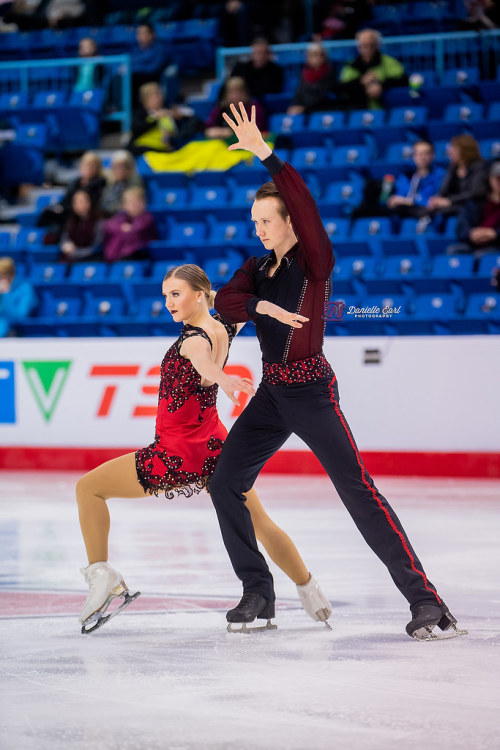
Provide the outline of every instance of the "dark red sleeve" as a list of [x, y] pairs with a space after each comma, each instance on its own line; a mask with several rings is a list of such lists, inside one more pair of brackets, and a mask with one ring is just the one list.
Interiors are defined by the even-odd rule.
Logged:
[[262, 163], [269, 171], [290, 216], [294, 231], [299, 241], [299, 255], [304, 265], [307, 277], [316, 280], [329, 279], [334, 266], [335, 260], [331, 243], [322, 222], [316, 203], [303, 179], [291, 165], [284, 163], [273, 153], [266, 159]]
[[257, 257], [251, 257], [245, 261], [244, 265], [236, 271], [230, 281], [217, 292], [214, 305], [215, 309], [227, 322], [232, 323], [246, 322], [255, 319], [258, 315], [255, 309], [257, 304], [261, 299], [255, 295], [253, 275], [257, 264]]

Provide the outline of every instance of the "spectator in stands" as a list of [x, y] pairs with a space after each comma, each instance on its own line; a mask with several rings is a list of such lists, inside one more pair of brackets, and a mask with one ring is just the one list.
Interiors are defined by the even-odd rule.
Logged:
[[80, 189], [76, 191], [72, 197], [70, 215], [65, 225], [61, 240], [61, 247], [62, 259], [69, 262], [84, 260], [96, 253], [101, 240], [101, 225], [96, 207], [93, 205], [91, 196], [88, 191]]
[[[321, 21], [321, 30], [312, 36], [315, 41], [343, 39], [352, 38], [362, 23], [366, 23], [371, 17], [372, 11], [371, 3], [367, 0], [337, 0], [334, 2], [328, 0], [317, 3], [315, 15], [320, 17]], [[317, 22], [314, 26], [318, 27]]]
[[456, 213], [468, 200], [482, 200], [486, 196], [488, 188], [488, 170], [486, 162], [482, 158], [478, 143], [471, 135], [462, 134], [451, 139], [448, 149], [450, 163], [438, 193], [430, 197], [427, 205], [430, 212], [449, 213]]
[[479, 31], [486, 29], [494, 29], [500, 25], [500, 4], [494, 0], [465, 0], [464, 4], [467, 10], [467, 17], [458, 24], [460, 29]]
[[106, 262], [112, 262], [124, 259], [143, 259], [148, 257], [147, 247], [149, 243], [157, 237], [157, 233], [153, 216], [146, 209], [146, 199], [144, 189], [137, 187], [126, 189], [123, 196], [122, 210], [104, 224], [103, 253]]
[[38, 30], [43, 28], [47, 25], [44, 10], [48, 0], [14, 0], [11, 7], [4, 15], [4, 21], [9, 24], [15, 24], [19, 31], [25, 31]]
[[223, 39], [223, 43], [225, 47], [236, 46], [243, 46], [247, 44], [249, 39], [249, 24], [246, 4], [240, 0], [224, 0], [220, 15], [219, 26], [220, 24], [220, 33]]
[[0, 337], [16, 336], [16, 325], [32, 313], [37, 303], [36, 295], [30, 283], [21, 279], [16, 276], [16, 267], [12, 258], [4, 257], [0, 259]]
[[449, 246], [447, 252], [452, 254], [457, 253], [474, 253], [477, 258], [489, 252], [500, 252], [500, 161], [496, 161], [491, 166], [489, 172], [489, 193], [483, 201], [468, 201], [463, 207], [459, 215], [457, 223], [457, 237], [460, 243]]
[[260, 103], [253, 100], [250, 95], [244, 79], [239, 77], [230, 77], [224, 83], [221, 90], [219, 103], [212, 110], [206, 123], [205, 136], [208, 138], [225, 139], [233, 137], [233, 131], [227, 126], [223, 117], [224, 113], [232, 115], [230, 105], [233, 104], [237, 106], [239, 102], [243, 102], [246, 111], [249, 117], [251, 116], [251, 109], [253, 104], [256, 109], [256, 123], [260, 130], [267, 130], [267, 119], [265, 111]]
[[413, 159], [416, 169], [411, 175], [403, 173], [396, 178], [394, 186], [394, 192], [387, 200], [386, 204], [389, 209], [401, 216], [420, 217], [428, 213], [427, 204], [430, 198], [438, 192], [445, 174], [445, 170], [434, 163], [435, 153], [433, 145], [427, 141], [418, 141], [413, 144]]
[[302, 71], [298, 86], [293, 99], [287, 111], [288, 115], [307, 113], [330, 108], [332, 103], [329, 94], [332, 84], [332, 69], [325, 49], [318, 43], [313, 43], [308, 46], [306, 54], [306, 63]]
[[375, 109], [382, 109], [384, 92], [390, 87], [407, 85], [408, 80], [402, 64], [394, 58], [382, 53], [380, 49], [381, 35], [376, 30], [366, 29], [356, 33], [359, 56], [343, 67], [340, 74], [340, 80], [333, 88], [334, 93], [338, 96], [340, 104], [348, 108]]
[[102, 173], [102, 162], [98, 155], [93, 152], [87, 152], [81, 157], [79, 168], [80, 175], [70, 183], [61, 202], [45, 209], [38, 220], [38, 226], [48, 227], [48, 235], [45, 239], [46, 242], [55, 243], [59, 242], [61, 230], [69, 215], [73, 195], [77, 190], [84, 189], [90, 194], [93, 205], [97, 206], [106, 184], [106, 180]]
[[107, 185], [102, 194], [99, 207], [101, 215], [106, 217], [110, 217], [117, 213], [121, 208], [124, 191], [131, 187], [143, 187], [143, 183], [141, 178], [137, 173], [134, 159], [128, 151], [121, 150], [114, 153], [111, 162], [111, 170]]
[[251, 59], [245, 62], [237, 62], [231, 73], [231, 77], [239, 77], [244, 79], [251, 96], [259, 99], [268, 94], [281, 93], [283, 86], [283, 71], [282, 67], [272, 60], [272, 53], [267, 40], [261, 37], [254, 40], [252, 44]]
[[77, 80], [74, 89], [76, 91], [87, 91], [97, 87], [97, 70], [98, 66], [94, 63], [90, 61], [90, 58], [98, 56], [98, 49], [96, 41], [90, 37], [85, 37], [80, 40], [78, 48], [78, 56], [81, 58], [88, 58], [89, 61], [79, 66], [78, 71]]
[[62, 28], [70, 26], [76, 26], [83, 23], [84, 16], [86, 11], [85, 3], [78, 0], [50, 0], [45, 10], [45, 13], [48, 25], [53, 28]]
[[163, 92], [158, 83], [151, 82], [141, 85], [139, 91], [140, 104], [135, 110], [132, 125], [132, 135], [128, 148], [136, 155], [149, 151], [166, 152], [177, 149], [193, 138], [197, 133], [203, 129], [203, 124], [195, 115], [191, 108], [180, 105], [169, 106], [165, 104]]
[[140, 85], [153, 81], [158, 81], [163, 71], [168, 63], [168, 55], [165, 49], [165, 45], [161, 43], [157, 40], [154, 27], [148, 23], [142, 23], [137, 27], [136, 36], [137, 45], [131, 52], [132, 86], [134, 101], [137, 101]]

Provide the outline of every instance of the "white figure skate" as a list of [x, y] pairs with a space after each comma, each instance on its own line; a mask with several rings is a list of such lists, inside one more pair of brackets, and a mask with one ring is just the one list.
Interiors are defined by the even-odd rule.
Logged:
[[332, 629], [327, 619], [332, 615], [331, 605], [323, 593], [318, 583], [311, 573], [310, 581], [303, 585], [296, 585], [297, 590], [303, 607], [307, 613], [314, 621], [323, 621], [328, 629]]
[[[136, 592], [131, 595], [120, 573], [116, 571], [106, 562], [96, 562], [80, 570], [89, 586], [89, 593], [80, 616], [80, 621], [82, 625], [81, 631], [83, 634], [92, 632], [103, 625], [120, 612], [139, 596], [141, 592]], [[108, 615], [104, 615], [111, 601], [114, 597], [123, 597], [124, 601], [120, 606]]]

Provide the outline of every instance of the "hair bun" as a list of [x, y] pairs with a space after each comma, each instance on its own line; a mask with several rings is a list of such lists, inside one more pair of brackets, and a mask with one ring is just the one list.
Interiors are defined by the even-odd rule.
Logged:
[[208, 306], [209, 308], [213, 308], [216, 294], [216, 291], [212, 289], [211, 290], [208, 296]]

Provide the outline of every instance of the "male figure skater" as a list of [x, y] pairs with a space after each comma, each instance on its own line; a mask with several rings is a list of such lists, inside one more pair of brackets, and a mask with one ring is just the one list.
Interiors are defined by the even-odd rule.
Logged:
[[208, 488], [217, 512], [223, 539], [234, 569], [243, 584], [243, 596], [238, 606], [227, 613], [229, 623], [242, 623], [274, 617], [274, 593], [272, 576], [263, 557], [258, 550], [249, 512], [245, 506], [243, 493], [252, 487], [265, 462], [278, 450], [293, 432], [307, 444], [323, 465], [344, 504], [367, 543], [387, 567], [396, 585], [409, 602], [412, 618], [405, 629], [410, 636], [426, 640], [437, 637], [432, 631], [436, 624], [442, 631], [452, 627], [457, 635], [456, 621], [428, 579], [394, 511], [375, 486], [363, 463], [350, 429], [340, 407], [336, 377], [322, 350], [324, 331], [324, 304], [330, 297], [330, 279], [334, 263], [332, 247], [321, 221], [317, 206], [302, 178], [290, 165], [281, 161], [264, 141], [255, 121], [255, 112], [249, 119], [242, 105], [238, 109], [232, 104], [233, 119], [225, 114], [225, 120], [239, 139], [229, 149], [246, 149], [258, 157], [269, 171], [272, 179], [258, 190], [252, 208], [252, 218], [258, 236], [266, 249], [265, 255], [248, 259], [216, 296], [215, 307], [224, 319], [233, 323], [254, 320], [263, 356], [263, 378], [256, 393], [230, 431]]

